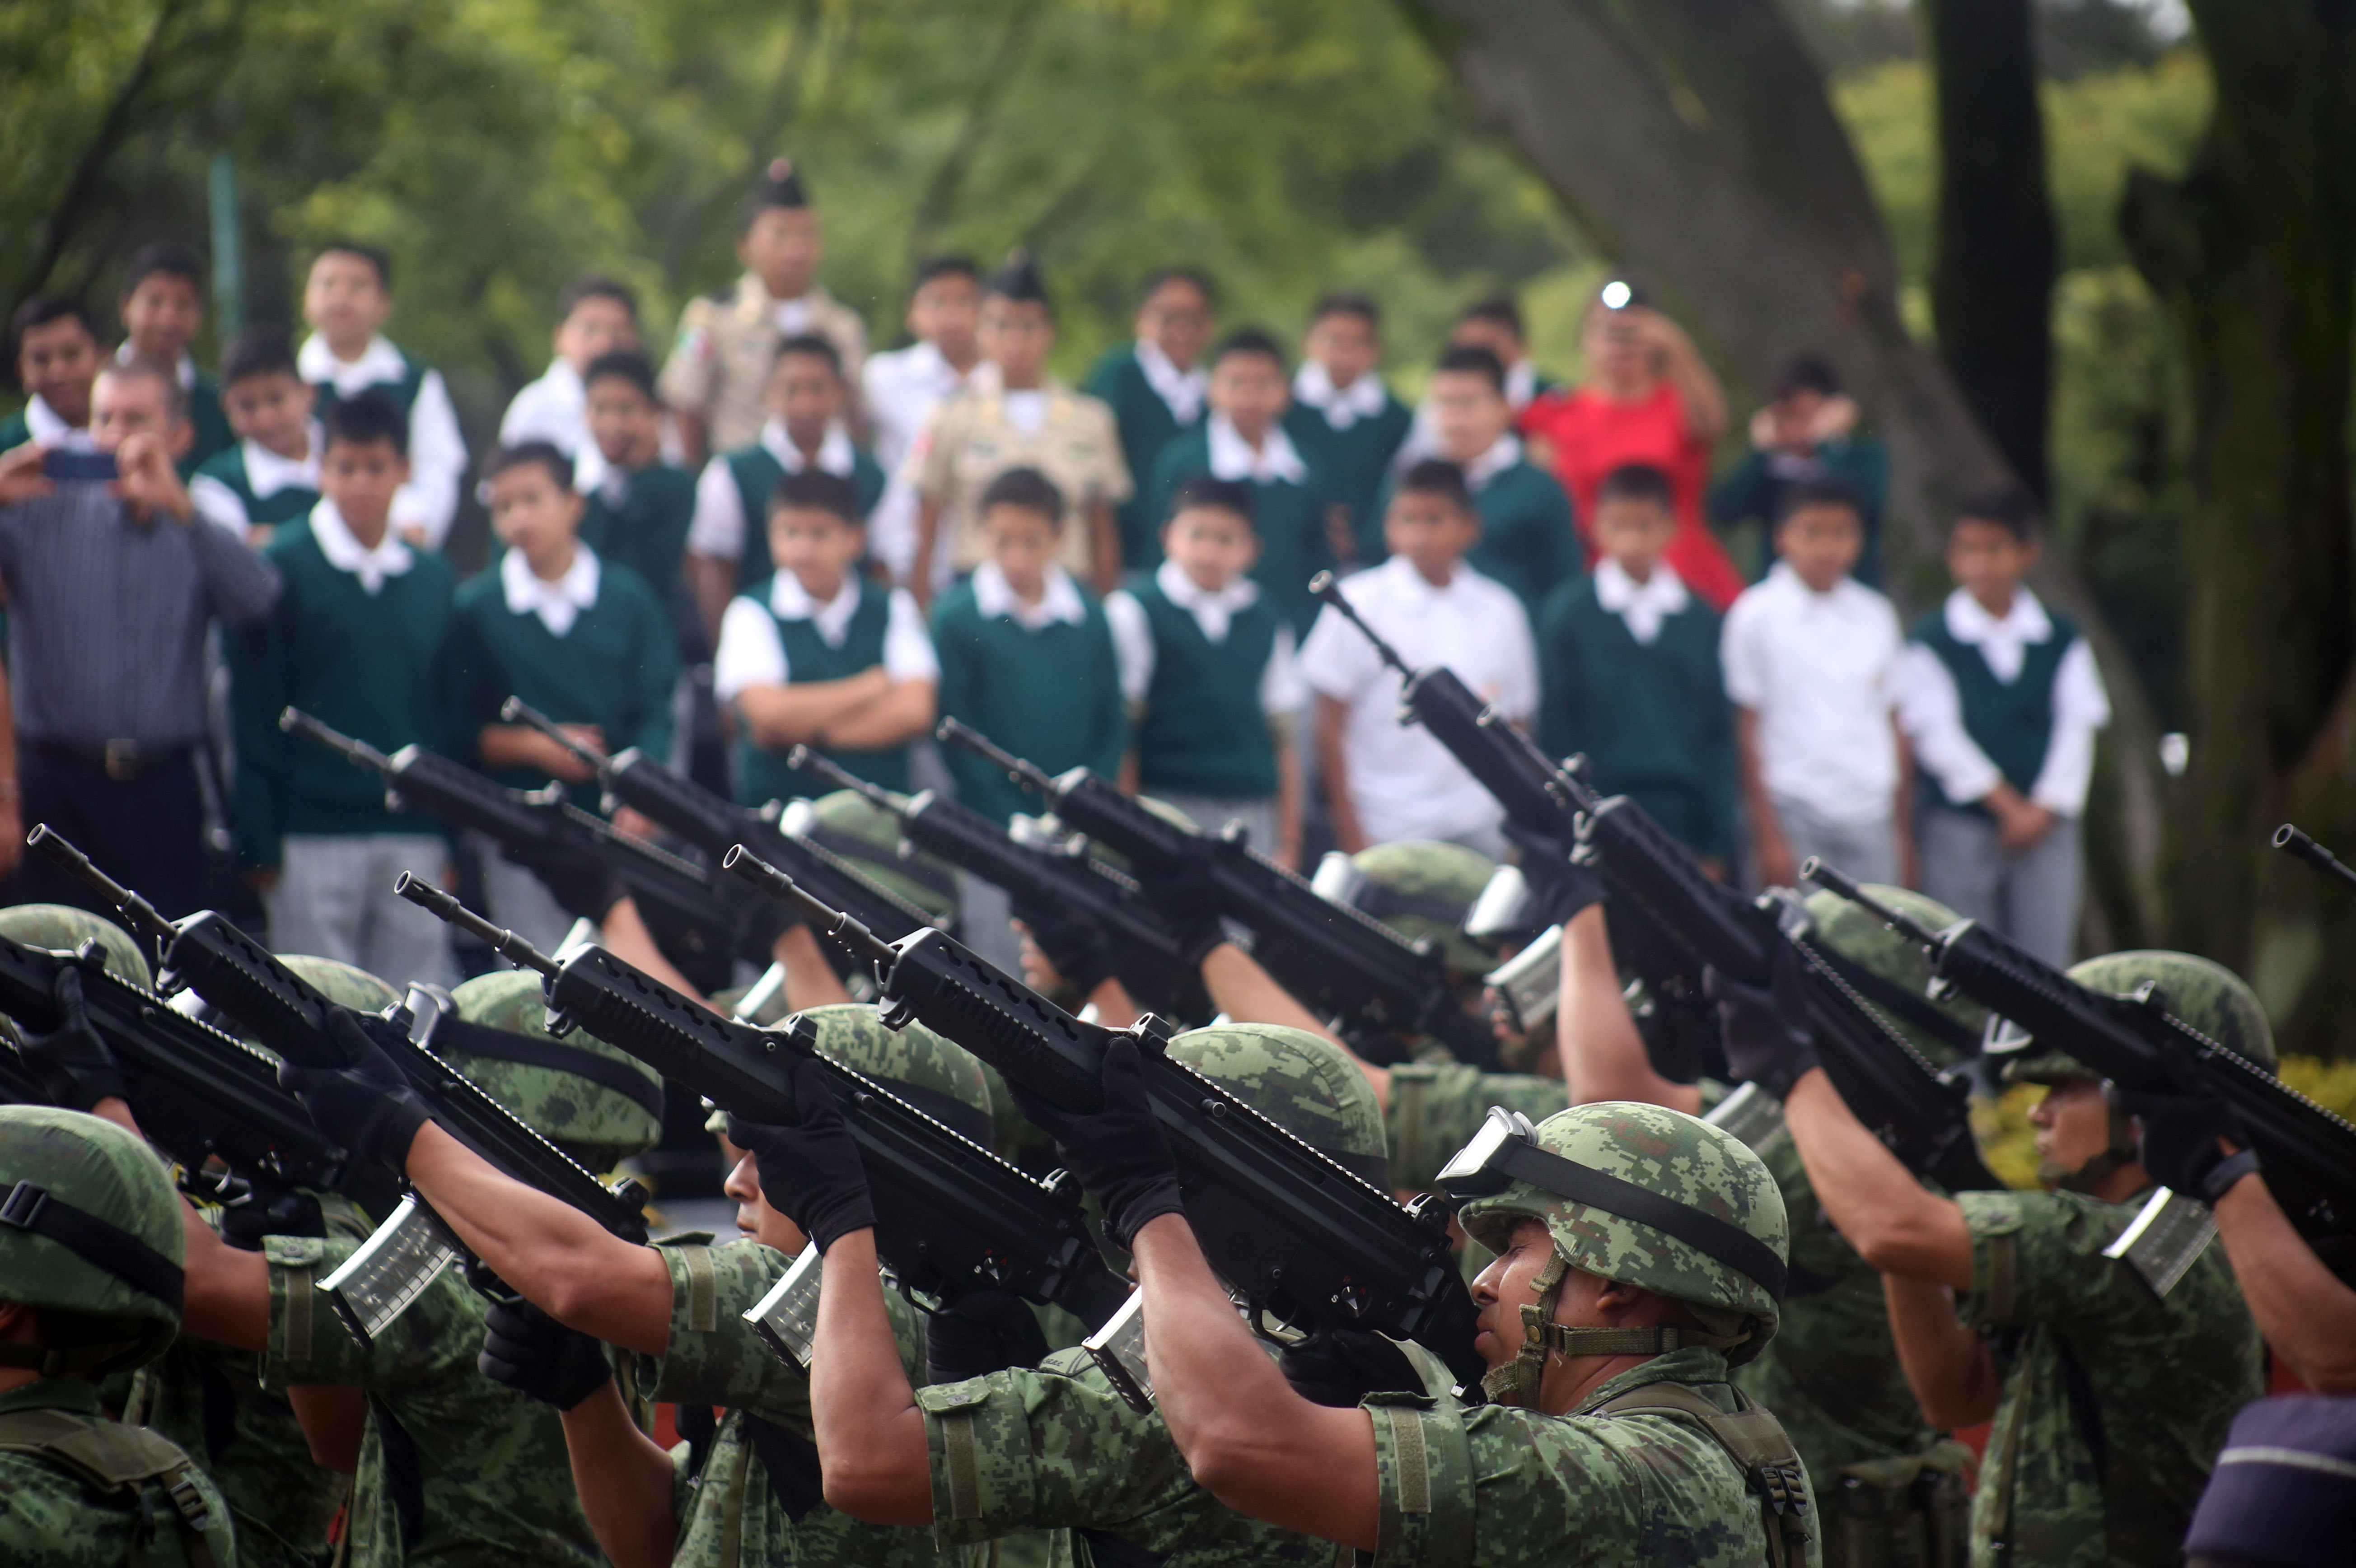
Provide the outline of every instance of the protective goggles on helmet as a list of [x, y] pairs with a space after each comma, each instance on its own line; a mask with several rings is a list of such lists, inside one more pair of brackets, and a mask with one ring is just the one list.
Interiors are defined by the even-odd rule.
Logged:
[[2034, 1042], [2034, 1037], [2027, 1029], [2000, 1015], [1991, 1013], [1987, 1019], [1982, 1037], [1981, 1049], [1984, 1054], [1999, 1058], [2017, 1054], [2029, 1049]]
[[1780, 1303], [1787, 1286], [1788, 1265], [1769, 1245], [1724, 1220], [1603, 1171], [1584, 1166], [1541, 1148], [1532, 1124], [1523, 1115], [1494, 1105], [1473, 1137], [1439, 1173], [1437, 1186], [1457, 1204], [1495, 1195], [1518, 1182], [1659, 1232], [1753, 1280]]
[[1501, 865], [1496, 868], [1465, 915], [1461, 928], [1467, 938], [1493, 950], [1504, 941], [1532, 936], [1546, 926], [1537, 899], [1524, 873], [1517, 866]]
[[1408, 892], [1377, 880], [1360, 869], [1349, 856], [1331, 850], [1323, 857], [1311, 881], [1312, 890], [1330, 902], [1355, 910], [1379, 922], [1399, 917], [1420, 917], [1444, 926], [1456, 926], [1466, 913], [1462, 904], [1441, 895]]

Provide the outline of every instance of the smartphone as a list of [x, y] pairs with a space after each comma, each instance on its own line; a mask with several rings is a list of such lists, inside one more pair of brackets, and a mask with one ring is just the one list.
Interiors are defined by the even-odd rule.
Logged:
[[119, 470], [114, 453], [57, 448], [45, 453], [41, 468], [45, 476], [57, 481], [104, 482], [119, 479]]

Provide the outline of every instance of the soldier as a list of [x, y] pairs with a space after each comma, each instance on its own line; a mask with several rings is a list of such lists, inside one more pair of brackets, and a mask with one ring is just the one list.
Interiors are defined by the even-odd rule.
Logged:
[[865, 323], [816, 281], [823, 249], [819, 220], [790, 160], [773, 161], [739, 232], [735, 251], [747, 270], [734, 287], [691, 302], [681, 315], [677, 341], [659, 379], [659, 390], [677, 417], [690, 470], [699, 469], [707, 456], [751, 446], [767, 417], [764, 393], [783, 340], [811, 333], [830, 340], [841, 356], [841, 373], [851, 389], [859, 387], [867, 347]]
[[235, 1568], [237, 1556], [230, 1508], [183, 1450], [155, 1433], [108, 1422], [102, 1413], [97, 1380], [152, 1360], [170, 1343], [180, 1320], [184, 1286], [180, 1207], [154, 1155], [134, 1135], [94, 1115], [57, 1107], [0, 1106], [0, 1184], [10, 1189], [0, 1209], [0, 1557], [15, 1568]]
[[[1880, 1270], [1899, 1357], [1931, 1423], [1952, 1427], [1995, 1420], [1970, 1521], [1973, 1562], [2072, 1564], [2158, 1563], [2172, 1559], [2234, 1409], [2262, 1392], [2260, 1339], [2222, 1253], [2208, 1247], [2164, 1293], [2106, 1254], [2156, 1186], [2139, 1163], [2128, 1118], [2088, 1069], [2052, 1042], [1997, 1035], [2006, 1081], [2048, 1086], [2035, 1120], [2044, 1193], [1965, 1192], [1950, 1198], [1922, 1187], [1850, 1111], [1815, 1061], [1805, 1030], [1792, 1023], [1788, 976], [1766, 993], [1716, 978], [1730, 1072], [1784, 1099], [1789, 1128], [1826, 1214], [1870, 1265]], [[2079, 964], [2070, 976], [2093, 989], [2124, 994], [2157, 982], [2175, 1015], [2253, 1061], [2273, 1067], [2272, 1035], [2254, 993], [2222, 966], [2184, 954], [2127, 951]]]

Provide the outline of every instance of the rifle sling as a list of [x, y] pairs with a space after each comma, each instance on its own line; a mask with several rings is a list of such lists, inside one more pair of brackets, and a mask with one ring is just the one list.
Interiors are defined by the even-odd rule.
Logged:
[[1978, 1054], [1980, 1044], [1979, 1035], [1954, 1019], [1924, 997], [1859, 965], [1819, 941], [1809, 940], [1807, 949], [1864, 998], [1950, 1048], [1962, 1059]]
[[446, 1015], [437, 1024], [430, 1043], [439, 1054], [447, 1051], [550, 1070], [585, 1079], [625, 1096], [659, 1122], [663, 1114], [663, 1095], [659, 1082], [650, 1082], [637, 1066], [573, 1045], [470, 1022]]

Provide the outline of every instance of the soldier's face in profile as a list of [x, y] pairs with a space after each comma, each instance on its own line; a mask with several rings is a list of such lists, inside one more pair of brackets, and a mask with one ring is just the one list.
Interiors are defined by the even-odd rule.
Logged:
[[2072, 1079], [2050, 1086], [2042, 1101], [2030, 1110], [2029, 1118], [2038, 1130], [2035, 1140], [2041, 1177], [2074, 1174], [2109, 1146], [2109, 1106], [2098, 1083], [2091, 1080]]
[[[769, 1205], [760, 1191], [756, 1164], [749, 1154], [738, 1157], [723, 1189], [738, 1204], [737, 1223], [742, 1233], [790, 1256], [799, 1254], [809, 1239], [790, 1220]], [[723, 1141], [723, 1148], [734, 1148]]]

